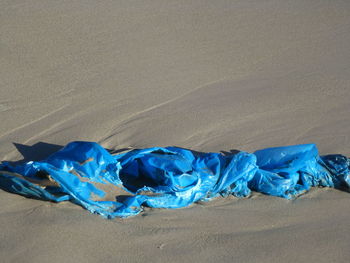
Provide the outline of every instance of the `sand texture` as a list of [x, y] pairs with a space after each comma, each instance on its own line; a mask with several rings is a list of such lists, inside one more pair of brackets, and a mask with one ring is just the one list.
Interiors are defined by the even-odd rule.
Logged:
[[[252, 151], [266, 147], [316, 142], [321, 154], [338, 153], [350, 156], [350, 1], [303, 0], [181, 1], [16, 1], [2, 0], [0, 7], [0, 160], [40, 160], [69, 142], [76, 140], [94, 141], [111, 150], [174, 145], [200, 151]], [[30, 199], [0, 191], [0, 262], [350, 262], [350, 194], [333, 189], [314, 189], [307, 194], [293, 201], [254, 193], [249, 199], [223, 198], [178, 210], [148, 209], [140, 216], [128, 219], [105, 220], [69, 203], [56, 204]]]

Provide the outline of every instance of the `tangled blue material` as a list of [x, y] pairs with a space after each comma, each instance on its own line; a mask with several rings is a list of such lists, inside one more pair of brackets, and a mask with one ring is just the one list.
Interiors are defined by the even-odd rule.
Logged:
[[[346, 190], [350, 190], [350, 159], [341, 155], [319, 156], [315, 144], [310, 144], [263, 149], [253, 153], [239, 152], [235, 154], [225, 155], [218, 153], [200, 153], [177, 147], [138, 149], [121, 154], [113, 155], [96, 142], [70, 142], [66, 147], [40, 162], [31, 161], [21, 165], [14, 166], [7, 162], [0, 163], [0, 188], [10, 192], [33, 198], [57, 202], [70, 201], [80, 205], [93, 213], [99, 214], [106, 218], [123, 217], [133, 216], [141, 212], [144, 206], [156, 208], [178, 208], [187, 206], [198, 201], [206, 201], [218, 196], [233, 195], [237, 197], [244, 197], [249, 196], [252, 190], [266, 194], [290, 199], [303, 193], [315, 186], [330, 187]], [[107, 185], [109, 190], [103, 190]]]

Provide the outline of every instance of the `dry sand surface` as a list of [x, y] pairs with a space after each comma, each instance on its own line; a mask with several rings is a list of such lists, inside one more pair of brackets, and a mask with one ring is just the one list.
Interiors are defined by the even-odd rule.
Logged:
[[[196, 1], [27, 1], [1, 0], [0, 9], [0, 160], [40, 159], [70, 141], [77, 140], [97, 141], [109, 149], [174, 145], [202, 151], [227, 151], [234, 149], [249, 151], [266, 147], [313, 142], [317, 143], [321, 154], [338, 153], [350, 156], [350, 1], [346, 0]], [[148, 209], [141, 215], [128, 219], [106, 220], [70, 203], [57, 204], [29, 199], [0, 191], [0, 262], [350, 262], [350, 194], [332, 189], [314, 189], [309, 193], [293, 201], [256, 194], [247, 199], [226, 198], [177, 210]]]

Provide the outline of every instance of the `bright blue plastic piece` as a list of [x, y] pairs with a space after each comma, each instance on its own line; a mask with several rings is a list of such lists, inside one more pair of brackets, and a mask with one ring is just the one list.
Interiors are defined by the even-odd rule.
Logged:
[[[107, 218], [124, 217], [135, 215], [141, 212], [143, 206], [158, 208], [178, 208], [187, 206], [198, 201], [206, 201], [220, 195], [226, 196], [231, 194], [238, 197], [248, 196], [252, 190], [289, 199], [307, 191], [313, 186], [330, 187], [347, 190], [350, 188], [350, 158], [340, 155], [319, 156], [315, 145], [311, 144], [272, 148], [257, 151], [253, 154], [244, 152], [228, 155], [217, 153], [199, 153], [189, 150], [175, 147], [142, 149], [134, 150], [122, 154], [112, 155], [97, 143], [89, 142], [73, 142], [41, 162], [29, 162], [23, 165], [13, 166], [6, 162], [0, 163], [0, 188], [10, 192], [29, 197], [57, 202], [69, 200], [80, 205], [93, 213], [97, 213]], [[103, 190], [108, 186], [108, 191]]]

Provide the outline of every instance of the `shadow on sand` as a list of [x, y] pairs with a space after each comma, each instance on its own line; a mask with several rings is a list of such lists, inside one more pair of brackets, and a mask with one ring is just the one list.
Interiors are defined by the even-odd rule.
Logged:
[[[65, 146], [60, 145], [43, 142], [39, 142], [32, 145], [31, 146], [14, 142], [13, 144], [16, 148], [18, 152], [22, 155], [23, 159], [16, 161], [9, 161], [13, 165], [19, 165], [31, 161], [40, 161], [46, 159], [47, 157], [63, 148]], [[121, 148], [119, 149], [107, 149], [111, 155], [115, 155], [135, 148]], [[220, 151], [224, 155], [233, 155], [238, 153], [241, 151], [234, 149], [227, 151]], [[177, 147], [182, 149], [191, 150], [195, 154], [203, 154], [203, 152], [193, 150], [185, 148]]]

